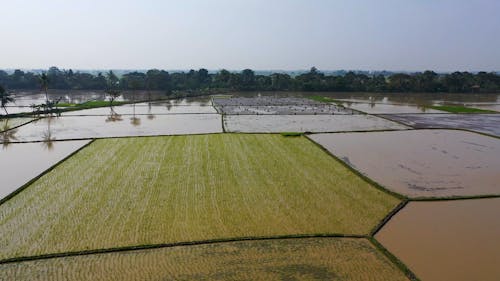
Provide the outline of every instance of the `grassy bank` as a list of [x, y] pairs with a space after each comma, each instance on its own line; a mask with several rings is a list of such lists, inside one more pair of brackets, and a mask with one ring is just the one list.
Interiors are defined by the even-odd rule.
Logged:
[[495, 111], [481, 109], [468, 107], [460, 106], [441, 105], [443, 106], [428, 106], [428, 108], [444, 111], [452, 113], [499, 113]]
[[315, 101], [327, 103], [334, 103], [339, 104], [343, 103], [339, 101], [332, 98], [321, 96], [316, 95], [314, 96], [307, 96], [307, 98], [308, 98]]

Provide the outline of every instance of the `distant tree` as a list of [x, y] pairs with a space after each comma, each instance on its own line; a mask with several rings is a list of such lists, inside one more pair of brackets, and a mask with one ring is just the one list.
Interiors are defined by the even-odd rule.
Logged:
[[274, 90], [290, 90], [292, 86], [292, 78], [287, 74], [275, 73], [271, 75], [271, 89]]
[[39, 77], [39, 83], [42, 91], [45, 93], [46, 103], [47, 105], [49, 102], [48, 91], [49, 79], [46, 73], [42, 73]]
[[231, 74], [230, 72], [224, 69], [222, 69], [215, 75], [214, 80], [216, 87], [223, 88], [229, 88], [230, 84]]
[[106, 81], [106, 87], [105, 92], [108, 97], [109, 97], [110, 103], [110, 107], [112, 107], [115, 100], [117, 98], [121, 95], [121, 91], [119, 88], [119, 81], [118, 77], [114, 74], [112, 70], [110, 70], [106, 75], [105, 79]]
[[6, 110], [6, 105], [9, 103], [14, 102], [14, 99], [9, 92], [6, 91], [4, 87], [0, 85], [0, 99], [1, 105], [7, 115], [8, 115], [7, 108]]
[[245, 69], [241, 72], [240, 77], [240, 83], [239, 88], [243, 90], [254, 90], [256, 82], [255, 75], [254, 71], [250, 69]]

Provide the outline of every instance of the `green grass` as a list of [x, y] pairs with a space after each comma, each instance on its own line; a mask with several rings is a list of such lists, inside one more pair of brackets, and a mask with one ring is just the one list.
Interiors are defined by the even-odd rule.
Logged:
[[283, 132], [279, 134], [283, 135], [281, 136], [288, 137], [296, 137], [301, 136], [304, 134], [300, 132]]
[[58, 102], [57, 107], [74, 107], [78, 105], [79, 104], [71, 103], [59, 103]]
[[[96, 100], [94, 101], [89, 101], [82, 103], [78, 104], [68, 103], [58, 103], [57, 106], [59, 107], [63, 107], [79, 109], [87, 109], [101, 107], [105, 107], [110, 106], [110, 102], [108, 101], [100, 100]], [[114, 106], [123, 105], [123, 104], [127, 104], [128, 102], [119, 101], [115, 101], [111, 104]]]
[[307, 96], [307, 98], [308, 98], [315, 101], [327, 103], [332, 103], [341, 104], [341, 102], [337, 100], [327, 97], [321, 96], [315, 95], [317, 96]]
[[0, 259], [35, 255], [117, 247], [245, 237], [312, 234], [368, 234], [400, 201], [367, 183], [304, 137], [287, 138], [277, 134], [215, 134], [213, 135], [105, 139], [97, 140], [45, 175], [22, 192], [0, 206]]
[[428, 106], [428, 108], [444, 111], [452, 113], [499, 113], [495, 111], [481, 109], [468, 107], [460, 106], [455, 106], [444, 105], [440, 106]]
[[78, 276], [77, 280], [355, 280], [381, 280], [408, 280], [402, 272], [372, 245], [365, 239], [335, 238], [308, 238], [304, 239], [289, 239], [234, 242], [133, 251], [59, 258], [0, 265], [0, 280], [44, 280], [67, 280], [68, 276]]

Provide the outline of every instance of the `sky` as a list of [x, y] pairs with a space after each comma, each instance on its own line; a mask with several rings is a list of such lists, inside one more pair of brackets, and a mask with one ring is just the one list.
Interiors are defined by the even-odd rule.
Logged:
[[438, 71], [500, 71], [500, 0], [252, 0], [19, 0], [0, 0], [2, 12], [0, 32], [0, 68], [47, 68], [51, 66], [67, 69], [192, 69], [205, 68], [209, 69], [300, 70], [315, 66], [321, 70], [365, 70], [420, 71], [430, 69]]

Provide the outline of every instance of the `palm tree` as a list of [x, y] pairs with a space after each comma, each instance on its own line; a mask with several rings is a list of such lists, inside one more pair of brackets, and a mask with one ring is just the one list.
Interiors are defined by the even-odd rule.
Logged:
[[50, 103], [49, 102], [48, 93], [48, 89], [49, 79], [46, 73], [42, 73], [39, 77], [39, 81], [41, 88], [41, 90], [43, 90], [45, 94], [46, 100], [46, 104]]
[[106, 83], [107, 83], [105, 91], [106, 95], [109, 96], [110, 102], [111, 109], [113, 105], [113, 101], [121, 95], [121, 91], [118, 89], [119, 81], [118, 77], [110, 70], [106, 75]]
[[2, 108], [5, 110], [6, 115], [8, 115], [7, 108], [6, 110], [6, 105], [9, 103], [14, 102], [14, 98], [12, 97], [10, 93], [8, 93], [0, 84], [0, 100]]

